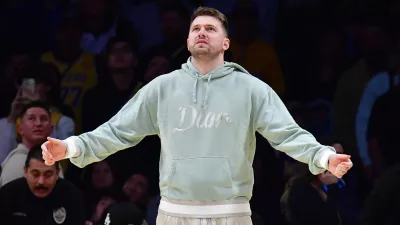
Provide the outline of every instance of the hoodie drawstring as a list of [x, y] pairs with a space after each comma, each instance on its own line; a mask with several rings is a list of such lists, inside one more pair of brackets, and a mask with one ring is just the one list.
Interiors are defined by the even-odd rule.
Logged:
[[197, 86], [198, 78], [196, 78], [193, 86], [193, 92], [192, 96], [193, 100], [193, 103], [196, 103], [197, 101]]
[[[212, 74], [210, 74], [208, 78], [206, 86], [206, 90], [204, 100], [202, 106], [202, 108], [206, 108], [208, 106], [207, 103], [209, 96], [210, 83], [212, 76]], [[192, 95], [193, 103], [197, 103], [197, 87], [198, 79], [200, 78], [196, 78], [193, 87], [193, 93]]]
[[206, 87], [206, 91], [204, 101], [202, 107], [205, 108], [208, 106], [207, 103], [209, 95], [209, 90], [210, 82], [212, 75], [211, 73], [208, 78], [207, 84]]

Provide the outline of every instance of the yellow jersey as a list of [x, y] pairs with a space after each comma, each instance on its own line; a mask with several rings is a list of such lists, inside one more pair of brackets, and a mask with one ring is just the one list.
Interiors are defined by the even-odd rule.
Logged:
[[43, 62], [47, 63], [51, 63], [57, 67], [59, 72], [63, 75], [61, 82], [61, 99], [62, 103], [72, 108], [74, 112], [75, 122], [75, 128], [76, 134], [80, 134], [82, 130], [82, 110], [83, 96], [90, 90], [95, 87], [98, 83], [98, 78], [96, 70], [95, 56], [92, 54], [87, 52], [83, 52], [75, 62], [71, 65], [58, 61], [51, 52], [48, 52], [43, 54], [41, 58]]

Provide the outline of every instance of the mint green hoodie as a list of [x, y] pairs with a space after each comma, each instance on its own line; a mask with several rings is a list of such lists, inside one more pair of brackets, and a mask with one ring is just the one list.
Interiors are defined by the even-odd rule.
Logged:
[[319, 144], [312, 135], [297, 125], [276, 93], [265, 83], [250, 75], [247, 71], [237, 64], [228, 62], [205, 75], [201, 75], [188, 59], [188, 63], [182, 65], [182, 69], [160, 76], [145, 86], [111, 119], [93, 131], [66, 139], [68, 149], [66, 158], [70, 158], [71, 162], [80, 167], [102, 160], [118, 151], [136, 145], [147, 135], [156, 135], [160, 137], [162, 146], [160, 164], [160, 186], [161, 196], [171, 200], [196, 201], [215, 201], [230, 200], [240, 197], [251, 198], [254, 180], [252, 165], [255, 149], [255, 131], [261, 133], [275, 149], [283, 152], [297, 160], [308, 164], [311, 172], [317, 174], [326, 171], [329, 157], [336, 152], [333, 148]]

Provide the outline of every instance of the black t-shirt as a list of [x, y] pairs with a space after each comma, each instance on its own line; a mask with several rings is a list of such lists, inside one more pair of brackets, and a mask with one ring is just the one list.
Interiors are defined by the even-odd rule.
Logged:
[[67, 181], [59, 178], [55, 187], [50, 195], [44, 198], [38, 198], [33, 194], [29, 188], [25, 178], [20, 178], [7, 184], [0, 189], [0, 216], [1, 224], [14, 225], [56, 225], [60, 224], [67, 225], [85, 225], [85, 212], [83, 196], [78, 189]]

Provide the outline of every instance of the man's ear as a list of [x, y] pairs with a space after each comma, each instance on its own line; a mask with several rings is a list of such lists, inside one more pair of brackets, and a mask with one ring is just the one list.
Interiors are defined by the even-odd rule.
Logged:
[[230, 45], [230, 41], [229, 38], [225, 38], [223, 43], [223, 47], [224, 51], [227, 51], [228, 50]]

